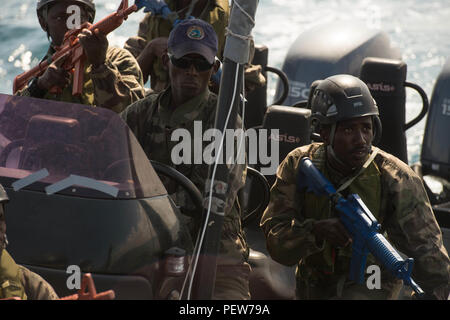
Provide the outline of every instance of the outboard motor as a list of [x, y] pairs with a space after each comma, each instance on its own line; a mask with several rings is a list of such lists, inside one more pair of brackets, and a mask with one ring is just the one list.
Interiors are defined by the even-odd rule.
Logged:
[[[421, 173], [425, 176], [429, 176], [430, 180], [424, 179], [424, 183], [429, 195], [433, 210], [442, 232], [444, 245], [450, 251], [450, 138], [450, 67], [450, 60], [447, 61], [439, 75], [433, 90], [430, 105], [430, 110], [427, 119], [423, 140], [421, 154]], [[430, 185], [434, 182], [442, 185], [442, 189], [437, 192], [433, 192]]]
[[450, 125], [450, 60], [448, 60], [440, 73], [433, 90], [430, 106], [430, 109], [426, 124], [422, 147], [421, 155], [422, 171], [423, 175], [431, 174], [445, 179], [450, 180]]
[[[391, 47], [388, 35], [384, 32], [368, 29], [364, 26], [357, 25], [353, 22], [343, 22], [321, 25], [303, 33], [297, 38], [289, 50], [282, 68], [289, 80], [290, 91], [283, 105], [292, 105], [299, 101], [308, 99], [309, 91], [312, 82], [319, 79], [323, 79], [336, 74], [348, 74], [359, 76], [361, 64], [365, 57], [375, 57], [395, 59], [401, 59], [400, 50]], [[283, 86], [278, 82], [276, 97]]]

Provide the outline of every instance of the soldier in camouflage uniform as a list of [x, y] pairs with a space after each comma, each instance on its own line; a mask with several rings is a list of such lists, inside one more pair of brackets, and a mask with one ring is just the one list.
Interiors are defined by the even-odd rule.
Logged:
[[5, 204], [8, 200], [8, 197], [3, 187], [0, 184], [0, 299], [17, 298], [24, 300], [52, 300], [59, 299], [53, 288], [42, 278], [40, 276], [21, 265], [17, 265], [13, 259], [5, 249], [7, 243], [6, 238], [6, 226], [4, 212]]
[[[145, 16], [140, 24], [137, 36], [131, 37], [125, 43], [124, 48], [130, 51], [137, 60], [143, 73], [144, 84], [150, 76], [150, 83], [153, 91], [160, 92], [166, 88], [169, 83], [169, 77], [162, 63], [162, 57], [165, 53], [167, 49], [167, 41], [169, 34], [172, 29], [172, 22], [160, 16], [155, 16], [150, 13]], [[218, 40], [218, 49], [217, 58], [222, 59], [223, 52], [225, 44], [225, 32], [229, 22], [230, 9], [228, 0], [169, 0], [165, 1], [170, 9], [177, 12], [182, 20], [192, 3], [194, 5], [191, 15], [197, 18], [205, 21], [211, 24], [217, 34]], [[245, 68], [245, 80], [246, 90], [250, 92], [253, 88], [264, 86], [266, 81], [261, 65], [253, 65], [249, 63]], [[215, 93], [217, 88], [212, 86]]]
[[[151, 79], [151, 88], [158, 92], [164, 90], [169, 82], [168, 74], [163, 66], [162, 57], [167, 48], [167, 40], [172, 28], [172, 22], [160, 16], [154, 16], [149, 12], [140, 23], [137, 36], [129, 38], [125, 43], [124, 48], [130, 51], [137, 60], [143, 73], [145, 83], [150, 75]], [[178, 13], [183, 19], [191, 4], [195, 2], [191, 15], [197, 18], [205, 21], [211, 24], [217, 34], [218, 40], [218, 56], [221, 60], [225, 42], [225, 28], [228, 24], [229, 16], [229, 7], [228, 0], [166, 0], [168, 7], [173, 11]]]
[[[202, 140], [203, 132], [214, 127], [217, 102], [217, 96], [208, 90], [208, 81], [212, 73], [217, 71], [218, 63], [214, 60], [217, 49], [217, 37], [211, 26], [202, 20], [193, 19], [183, 21], [174, 28], [170, 35], [168, 43], [168, 55], [164, 56], [163, 60], [169, 71], [171, 86], [160, 94], [154, 93], [128, 107], [121, 115], [136, 136], [149, 158], [173, 166], [190, 179], [201, 191], [205, 190], [205, 183], [208, 176], [208, 166], [205, 162], [195, 163], [192, 154], [191, 162], [187, 161], [179, 165], [173, 165], [172, 151], [178, 142], [171, 141], [172, 132], [181, 127], [190, 133], [192, 146], [196, 143], [194, 130], [195, 122], [202, 125], [201, 136], [196, 138]], [[248, 279], [250, 268], [248, 262], [248, 249], [242, 230], [237, 192], [244, 185], [246, 176], [245, 164], [241, 165], [235, 164], [231, 170], [229, 193], [227, 198], [229, 202], [226, 206], [225, 216], [220, 245], [214, 295], [214, 299], [249, 299], [249, 286]], [[184, 194], [176, 189], [176, 200], [179, 205], [183, 200]], [[166, 184], [169, 194], [174, 191], [172, 186]], [[238, 120], [237, 128], [241, 125]], [[203, 142], [203, 151], [206, 144]]]
[[[294, 149], [279, 166], [276, 181], [271, 190], [271, 201], [260, 222], [267, 240], [267, 247], [274, 260], [286, 265], [297, 264], [297, 296], [301, 299], [394, 299], [398, 297], [402, 283], [386, 273], [381, 266], [381, 289], [369, 290], [365, 284], [352, 283], [347, 278], [352, 251], [350, 238], [327, 197], [319, 196], [297, 187], [297, 179], [300, 160], [306, 155], [343, 196], [353, 193], [358, 194], [382, 226], [382, 232], [386, 232], [388, 240], [402, 252], [414, 260], [413, 277], [426, 293], [428, 298], [448, 299], [450, 283], [450, 261], [443, 243], [442, 234], [433, 213], [421, 180], [407, 165], [395, 157], [372, 146], [372, 141], [378, 139], [381, 133], [381, 126], [378, 116], [378, 109], [366, 85], [357, 78], [347, 75], [337, 75], [313, 84], [309, 101], [312, 113], [312, 123], [318, 128], [324, 143], [314, 143]], [[369, 254], [367, 266], [377, 264], [373, 256]]]
[[[61, 58], [52, 63], [40, 77], [32, 79], [26, 87], [16, 93], [18, 95], [92, 105], [108, 108], [116, 112], [121, 112], [127, 105], [144, 97], [144, 92], [142, 74], [134, 57], [126, 50], [118, 48], [109, 47], [106, 36], [98, 32], [91, 33], [88, 29], [83, 29], [79, 35], [79, 40], [85, 52], [87, 60], [85, 64], [83, 90], [81, 96], [72, 96], [72, 77], [60, 66], [65, 61]], [[40, 24], [43, 29], [47, 34], [51, 42], [49, 50], [43, 60], [45, 60], [55, 52], [55, 48], [61, 45], [67, 28], [67, 22], [70, 15], [66, 12], [66, 8], [71, 5], [79, 5], [81, 13], [81, 22], [93, 22], [95, 13], [95, 6], [92, 0], [39, 0], [37, 6], [37, 12]], [[53, 86], [64, 87], [61, 93], [50, 93], [49, 91]]]

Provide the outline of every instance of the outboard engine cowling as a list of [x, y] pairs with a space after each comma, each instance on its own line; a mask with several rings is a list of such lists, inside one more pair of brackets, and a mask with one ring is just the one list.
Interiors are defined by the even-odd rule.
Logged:
[[[284, 105], [292, 105], [299, 101], [308, 99], [309, 89], [313, 81], [326, 78], [336, 74], [350, 74], [359, 77], [361, 64], [365, 57], [377, 57], [395, 59], [401, 59], [400, 50], [391, 47], [388, 35], [384, 32], [369, 29], [364, 26], [355, 25], [355, 21], [321, 25], [301, 34], [290, 47], [282, 69], [286, 74], [289, 80], [290, 90]], [[279, 96], [283, 86], [279, 81], [276, 96]]]
[[450, 180], [450, 101], [450, 60], [447, 60], [438, 78], [434, 87], [431, 99], [429, 112], [427, 120], [422, 146], [421, 156], [422, 170], [423, 175], [432, 174]]

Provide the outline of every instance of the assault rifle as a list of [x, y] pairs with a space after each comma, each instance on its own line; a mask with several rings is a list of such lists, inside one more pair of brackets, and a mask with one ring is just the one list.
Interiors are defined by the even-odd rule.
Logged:
[[[85, 57], [83, 49], [77, 37], [81, 30], [86, 26], [92, 33], [96, 28], [105, 36], [117, 28], [127, 19], [130, 14], [139, 10], [144, 7], [149, 11], [167, 12], [168, 7], [160, 4], [159, 1], [151, 0], [135, 0], [135, 4], [129, 7], [128, 0], [122, 0], [120, 5], [116, 12], [112, 13], [95, 24], [88, 26], [88, 24], [84, 24], [78, 29], [69, 30], [65, 35], [62, 44], [52, 56], [47, 59], [42, 61], [36, 66], [28, 71], [21, 74], [15, 77], [13, 85], [13, 94], [21, 89], [33, 78], [41, 76], [51, 63], [59, 59], [65, 59], [61, 67], [68, 71], [73, 72], [73, 80], [72, 95], [81, 95], [83, 83]], [[49, 91], [56, 93], [60, 91], [60, 88], [53, 88]]]
[[314, 165], [308, 157], [301, 158], [298, 180], [298, 187], [302, 189], [306, 187], [317, 195], [324, 195], [329, 197], [334, 204], [334, 206], [340, 213], [340, 220], [343, 224], [351, 236], [352, 240], [352, 254], [349, 278], [353, 281], [360, 283], [364, 282], [364, 277], [367, 254], [370, 252], [388, 271], [396, 277], [403, 280], [404, 284], [408, 285], [420, 296], [424, 295], [423, 291], [414, 281], [411, 277], [414, 259], [410, 258], [404, 260], [383, 235], [377, 232], [381, 226], [361, 199], [357, 194], [350, 194], [347, 199], [338, 193], [334, 187], [322, 174]]

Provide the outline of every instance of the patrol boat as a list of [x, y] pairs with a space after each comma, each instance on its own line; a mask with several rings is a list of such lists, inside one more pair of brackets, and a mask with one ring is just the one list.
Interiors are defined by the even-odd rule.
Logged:
[[[79, 267], [81, 272], [90, 272], [99, 291], [114, 289], [117, 299], [170, 299], [184, 297], [183, 290], [195, 242], [184, 224], [182, 214], [167, 193], [157, 175], [169, 175], [188, 190], [199, 208], [203, 200], [187, 178], [170, 168], [149, 161], [133, 135], [116, 114], [104, 109], [23, 97], [0, 95], [0, 182], [5, 188], [11, 200], [6, 209], [9, 245], [8, 249], [17, 262], [25, 265], [49, 281], [61, 297], [72, 293], [67, 271], [69, 266]], [[340, 73], [347, 73], [359, 76], [368, 84], [379, 106], [383, 125], [383, 136], [379, 146], [407, 162], [405, 130], [415, 124], [428, 113], [420, 166], [414, 166], [426, 176], [436, 176], [444, 182], [443, 191], [437, 194], [428, 188], [434, 211], [444, 234], [445, 245], [449, 249], [449, 210], [448, 183], [449, 166], [448, 143], [445, 122], [449, 113], [444, 89], [448, 81], [450, 65], [446, 64], [436, 84], [428, 111], [428, 98], [418, 86], [406, 82], [406, 67], [398, 49], [392, 48], [387, 34], [343, 25], [327, 25], [302, 33], [289, 50], [282, 71], [267, 66], [268, 49], [262, 46], [257, 47], [254, 63], [263, 65], [265, 71], [280, 75], [276, 103], [266, 106], [266, 88], [257, 89], [247, 97], [246, 126], [280, 130], [280, 136], [269, 138], [280, 140], [280, 159], [297, 146], [311, 142], [308, 120], [310, 113], [305, 101], [312, 81]], [[295, 295], [294, 269], [283, 266], [273, 261], [265, 249], [265, 241], [258, 224], [259, 218], [268, 202], [268, 190], [275, 177], [258, 174], [259, 165], [250, 170], [248, 182], [241, 196], [245, 212], [243, 221], [251, 249], [250, 260], [253, 268], [250, 284], [253, 299], [293, 299]], [[424, 100], [423, 112], [414, 120], [405, 125], [405, 86], [416, 88]], [[344, 42], [330, 42], [339, 34], [346, 34]]]

